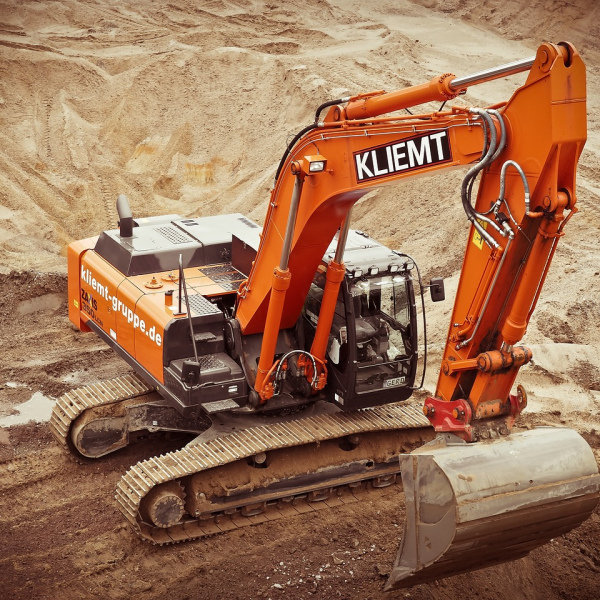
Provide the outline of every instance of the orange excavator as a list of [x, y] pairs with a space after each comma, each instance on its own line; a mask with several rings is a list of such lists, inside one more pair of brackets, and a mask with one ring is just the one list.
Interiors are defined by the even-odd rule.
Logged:
[[[581, 436], [566, 427], [511, 431], [528, 398], [522, 386], [513, 387], [520, 367], [531, 361], [532, 351], [520, 343], [536, 305], [559, 240], [576, 209], [576, 167], [586, 139], [585, 67], [573, 45], [544, 43], [535, 56], [462, 78], [447, 73], [424, 84], [388, 93], [377, 91], [327, 102], [318, 108], [314, 122], [294, 136], [280, 161], [263, 227], [240, 214], [187, 218], [176, 215], [134, 218], [124, 195], [118, 198], [119, 228], [68, 246], [69, 317], [81, 331], [94, 331], [133, 367], [134, 374], [72, 390], [57, 401], [50, 423], [56, 438], [74, 453], [95, 459], [125, 446], [136, 438], [169, 432], [185, 432], [195, 437], [181, 449], [133, 465], [118, 483], [116, 499], [121, 511], [141, 537], [157, 545], [177, 542], [352, 501], [402, 478], [407, 510], [402, 546], [386, 587], [403, 587], [517, 558], [585, 521], [599, 503], [600, 477], [593, 452]], [[408, 398], [423, 385], [424, 367], [419, 359], [420, 311], [425, 326], [424, 290], [429, 288], [433, 302], [444, 299], [444, 281], [438, 278], [424, 285], [414, 259], [350, 228], [352, 206], [369, 191], [404, 179], [461, 167], [467, 168], [460, 193], [470, 232], [435, 393], [419, 408]], [[470, 86], [526, 71], [527, 79], [509, 100], [487, 108], [443, 107]], [[415, 114], [414, 107], [433, 101], [444, 103], [437, 111]], [[443, 198], [431, 233], [443, 225]], [[400, 216], [419, 209], [406, 202], [396, 210]]]

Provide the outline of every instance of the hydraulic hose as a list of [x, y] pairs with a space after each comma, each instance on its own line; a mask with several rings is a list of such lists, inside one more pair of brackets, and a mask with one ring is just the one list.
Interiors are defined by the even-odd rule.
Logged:
[[319, 120], [320, 114], [326, 107], [348, 102], [351, 97], [347, 97], [334, 100], [331, 100], [321, 104], [316, 110], [314, 122], [310, 125], [307, 126], [297, 133], [287, 147], [279, 163], [275, 177], [275, 183], [278, 179], [284, 164], [292, 149], [301, 137], [302, 137], [307, 133], [312, 130], [319, 127]]
[[[303, 350], [292, 350], [282, 356], [278, 363], [274, 374], [273, 381], [278, 382], [283, 363], [288, 360], [291, 356], [298, 355], [304, 355], [308, 357], [311, 361], [313, 368], [313, 376], [311, 384], [313, 388], [318, 379], [317, 365], [314, 356], [310, 352]], [[279, 394], [277, 391], [275, 395]]]
[[292, 149], [299, 139], [307, 133], [312, 130], [318, 128], [318, 123], [316, 122], [308, 126], [307, 126], [297, 133], [292, 140], [288, 145], [281, 159], [276, 172], [275, 179], [276, 183], [278, 179], [284, 164]]
[[530, 190], [526, 176], [521, 166], [513, 160], [508, 160], [503, 165], [501, 169], [500, 180], [499, 200], [504, 201], [504, 197], [506, 176], [506, 172], [509, 166], [513, 166], [519, 174], [522, 180], [524, 188], [526, 213], [529, 213], [530, 209]]
[[[464, 209], [467, 217], [484, 240], [493, 248], [498, 249], [499, 245], [483, 226], [480, 221], [486, 222], [498, 232], [502, 236], [506, 235], [505, 231], [499, 227], [496, 223], [482, 214], [475, 211], [471, 203], [471, 195], [472, 189], [475, 179], [479, 173], [495, 159], [501, 151], [503, 145], [497, 143], [497, 132], [492, 118], [486, 111], [472, 107], [471, 112], [480, 116], [490, 133], [490, 141], [488, 149], [484, 157], [468, 171], [463, 180], [461, 188], [461, 197]], [[506, 137], [505, 128], [499, 113], [497, 115], [501, 124], [501, 142], [505, 141]]]
[[348, 97], [343, 98], [335, 100], [328, 101], [322, 104], [317, 108], [315, 116], [314, 123], [317, 124], [319, 120], [320, 114], [324, 109], [331, 106], [348, 102], [352, 98], [348, 96]]
[[500, 140], [498, 144], [497, 149], [489, 162], [493, 162], [501, 153], [504, 149], [506, 142], [507, 133], [506, 128], [503, 117], [497, 110], [493, 109], [487, 109], [487, 113], [493, 115], [497, 120], [499, 124], [501, 133]]

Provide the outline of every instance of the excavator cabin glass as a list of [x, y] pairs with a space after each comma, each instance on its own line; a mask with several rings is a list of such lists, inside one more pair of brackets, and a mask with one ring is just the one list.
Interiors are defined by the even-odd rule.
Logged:
[[[410, 397], [415, 380], [417, 357], [417, 333], [413, 283], [409, 271], [391, 275], [365, 276], [355, 279], [347, 276], [341, 285], [329, 339], [327, 355], [330, 384], [328, 388], [331, 400], [346, 410], [395, 402]], [[325, 279], [322, 273], [318, 273], [310, 288], [304, 312], [307, 340], [313, 337], [322, 301]]]

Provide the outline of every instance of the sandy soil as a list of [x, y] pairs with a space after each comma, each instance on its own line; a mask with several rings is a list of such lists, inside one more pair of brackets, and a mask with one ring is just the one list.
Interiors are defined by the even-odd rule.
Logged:
[[[525, 341], [534, 349], [534, 363], [522, 369], [520, 380], [529, 392], [530, 409], [520, 425], [565, 424], [579, 430], [600, 455], [600, 320], [598, 244], [600, 237], [600, 84], [599, 5], [593, 0], [476, 1], [472, 0], [385, 0], [367, 5], [356, 0], [239, 1], [63, 0], [22, 3], [0, 0], [0, 342], [0, 420], [38, 391], [52, 398], [75, 386], [127, 372], [126, 366], [93, 337], [77, 333], [66, 318], [65, 244], [116, 225], [115, 195], [126, 192], [137, 216], [178, 213], [184, 216], [240, 211], [261, 222], [276, 164], [289, 136], [311, 121], [315, 105], [334, 97], [374, 89], [392, 89], [429, 80], [435, 74], [449, 71], [461, 75], [531, 55], [542, 40], [575, 42], [588, 66], [589, 139], [579, 168], [579, 214], [570, 222]], [[46, 423], [0, 428], [0, 581], [2, 598], [212, 598], [390, 598], [441, 599], [463, 598], [594, 599], [600, 597], [600, 511], [583, 526], [517, 562], [387, 595], [381, 591], [397, 549], [402, 526], [402, 493], [394, 487], [364, 502], [172, 547], [156, 548], [140, 542], [125, 525], [112, 499], [119, 476], [136, 460], [173, 448], [172, 442], [140, 443], [112, 457], [82, 465], [68, 456], [52, 441]], [[448, 296], [455, 287], [467, 230], [459, 199], [460, 174], [449, 174], [377, 193], [357, 205], [354, 225], [416, 257], [427, 276], [448, 276]], [[452, 302], [430, 307], [431, 360], [426, 386], [432, 390]], [[523, 78], [517, 77], [479, 86], [461, 101], [487, 105], [507, 98]]]

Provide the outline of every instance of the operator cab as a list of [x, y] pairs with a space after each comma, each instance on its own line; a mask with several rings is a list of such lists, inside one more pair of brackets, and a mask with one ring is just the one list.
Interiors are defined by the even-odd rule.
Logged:
[[[329, 378], [327, 389], [330, 400], [344, 409], [349, 410], [400, 401], [411, 396], [415, 381], [418, 353], [415, 300], [412, 276], [414, 262], [408, 257], [395, 253], [361, 231], [350, 230], [344, 254], [346, 275], [341, 285], [329, 339], [327, 354]], [[335, 254], [336, 239], [334, 239], [311, 285], [304, 310], [306, 337], [310, 340], [314, 335], [324, 291], [326, 266]]]

